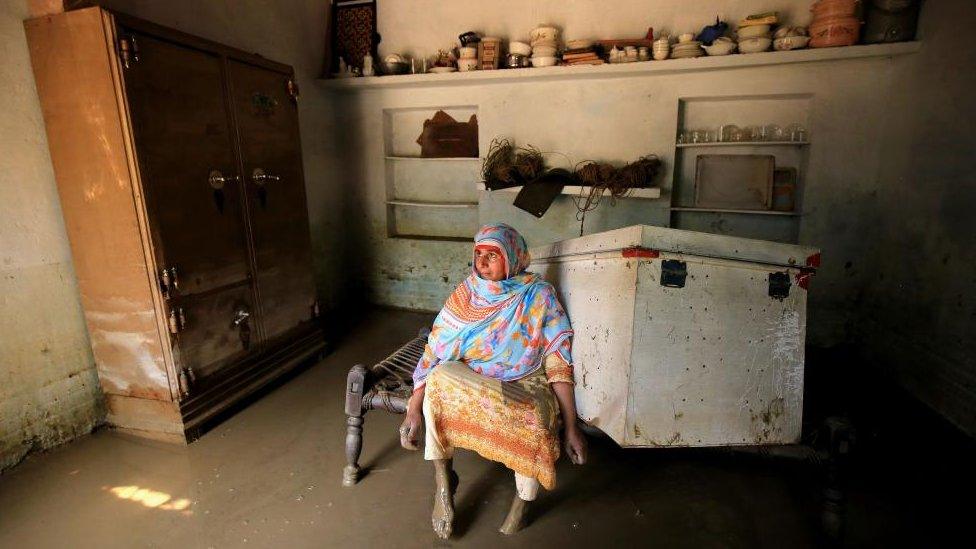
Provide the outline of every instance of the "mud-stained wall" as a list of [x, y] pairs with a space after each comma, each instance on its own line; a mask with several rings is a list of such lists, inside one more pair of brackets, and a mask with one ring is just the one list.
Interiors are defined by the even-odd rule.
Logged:
[[[8, 0], [0, 3], [0, 95], [5, 104], [0, 122], [0, 270], [0, 470], [16, 462], [30, 449], [45, 448], [87, 432], [103, 419], [102, 401], [81, 309], [40, 110], [22, 24], [29, 17], [28, 0]], [[345, 239], [335, 236], [342, 233], [343, 201], [339, 187], [326, 185], [326, 174], [336, 168], [326, 160], [334, 157], [332, 135], [339, 134], [326, 96], [314, 88], [320, 72], [328, 2], [319, 0], [243, 0], [235, 2], [185, 0], [159, 1], [115, 1], [98, 2], [103, 6], [261, 55], [294, 66], [301, 92], [299, 107], [303, 155], [317, 283], [327, 306], [337, 304], [344, 278], [340, 276]]]
[[22, 21], [29, 16], [26, 1], [0, 2], [0, 95], [5, 103], [0, 121], [0, 239], [0, 471], [16, 463], [30, 450], [48, 448], [90, 431], [103, 418], [100, 391], [80, 304], [45, 134], [42, 115], [32, 73]]

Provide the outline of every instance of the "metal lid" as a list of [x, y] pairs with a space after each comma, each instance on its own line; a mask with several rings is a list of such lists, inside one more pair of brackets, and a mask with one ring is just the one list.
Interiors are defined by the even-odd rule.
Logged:
[[[644, 225], [635, 225], [628, 227], [561, 241], [544, 246], [534, 247], [530, 250], [532, 260], [537, 261], [577, 255], [609, 252], [618, 250], [632, 252], [635, 248], [705, 257], [744, 261], [763, 264], [816, 269], [820, 266], [820, 250], [816, 248], [775, 242]], [[630, 252], [630, 256], [641, 256]]]

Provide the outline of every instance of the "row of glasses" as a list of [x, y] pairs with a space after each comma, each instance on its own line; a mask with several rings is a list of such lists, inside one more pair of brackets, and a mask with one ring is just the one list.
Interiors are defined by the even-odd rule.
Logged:
[[741, 127], [731, 124], [721, 126], [717, 131], [709, 129], [694, 129], [682, 130], [678, 136], [678, 144], [721, 142], [806, 142], [809, 134], [803, 125], [795, 123], [784, 127], [774, 124]]

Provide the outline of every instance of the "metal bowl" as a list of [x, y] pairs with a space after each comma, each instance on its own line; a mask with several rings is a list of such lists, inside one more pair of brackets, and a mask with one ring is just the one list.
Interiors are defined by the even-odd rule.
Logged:
[[380, 68], [383, 75], [399, 75], [408, 73], [410, 69], [410, 63], [404, 62], [396, 62], [380, 61]]

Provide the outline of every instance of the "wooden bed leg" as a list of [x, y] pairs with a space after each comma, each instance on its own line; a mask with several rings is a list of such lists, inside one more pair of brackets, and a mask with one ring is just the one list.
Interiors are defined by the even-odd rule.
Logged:
[[363, 417], [349, 416], [347, 419], [347, 432], [345, 442], [345, 448], [347, 463], [343, 471], [343, 486], [350, 487], [354, 485], [358, 480], [358, 476], [360, 469], [358, 463], [362, 447], [362, 426], [364, 422]]
[[365, 412], [363, 402], [364, 397], [367, 371], [363, 365], [357, 364], [350, 371], [347, 378], [345, 409], [347, 416], [347, 431], [345, 439], [345, 451], [348, 464], [344, 467], [342, 485], [348, 487], [352, 486], [357, 482], [360, 469], [358, 462], [362, 448], [362, 434]]

